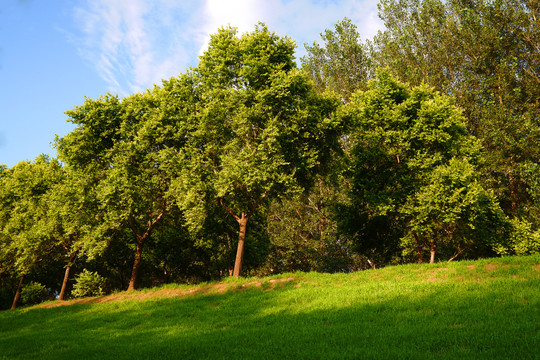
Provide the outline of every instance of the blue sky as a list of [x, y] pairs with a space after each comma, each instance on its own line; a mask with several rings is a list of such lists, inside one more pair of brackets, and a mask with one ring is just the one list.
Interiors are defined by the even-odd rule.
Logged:
[[20, 161], [33, 159], [41, 153], [57, 155], [51, 145], [56, 135], [62, 136], [74, 129], [63, 112], [83, 103], [85, 97], [96, 98], [108, 92], [122, 96], [141, 91], [197, 65], [198, 57], [205, 49], [210, 35], [221, 26], [229, 25], [238, 27], [240, 32], [251, 31], [258, 21], [262, 21], [280, 35], [288, 35], [298, 43], [297, 58], [305, 55], [303, 44], [321, 40], [319, 34], [346, 16], [356, 24], [363, 38], [370, 38], [383, 27], [377, 16], [377, 0], [123, 0], [0, 0], [0, 163], [11, 167]]

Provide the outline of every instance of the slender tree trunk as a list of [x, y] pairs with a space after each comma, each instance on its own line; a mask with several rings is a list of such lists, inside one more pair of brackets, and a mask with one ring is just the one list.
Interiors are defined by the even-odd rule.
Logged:
[[164, 280], [165, 284], [168, 284], [170, 280], [170, 274], [167, 269], [165, 263], [162, 268], [163, 270], [164, 276]]
[[137, 247], [133, 266], [130, 280], [127, 291], [135, 290], [137, 287], [137, 283], [139, 270], [142, 260], [142, 255], [144, 243], [145, 239], [140, 238], [137, 243]]
[[241, 275], [242, 265], [244, 250], [245, 239], [247, 224], [249, 218], [243, 211], [242, 216], [236, 220], [239, 222], [239, 238], [236, 257], [234, 269], [233, 273], [233, 277], [238, 277]]
[[320, 236], [320, 240], [323, 241], [325, 236], [326, 224], [326, 219], [324, 216], [320, 219], [319, 226]]
[[437, 244], [436, 240], [434, 240], [431, 246], [430, 253], [430, 264], [433, 264], [435, 262], [436, 248]]
[[65, 295], [69, 278], [71, 268], [71, 264], [68, 264], [66, 267], [65, 273], [61, 289], [58, 300], [62, 301], [65, 300]]
[[130, 280], [127, 291], [135, 290], [137, 288], [137, 284], [139, 269], [142, 261], [142, 257], [143, 247], [145, 242], [150, 236], [152, 232], [155, 227], [160, 221], [165, 213], [166, 209], [166, 202], [164, 202], [161, 210], [158, 216], [153, 221], [149, 219], [146, 230], [141, 236], [137, 231], [137, 228], [132, 217], [129, 222], [131, 229], [137, 240], [137, 247], [133, 266]]
[[233, 277], [238, 277], [241, 275], [244, 247], [247, 224], [248, 220], [251, 215], [268, 194], [266, 190], [262, 195], [262, 196], [255, 200], [252, 205], [249, 213], [242, 212], [240, 217], [236, 215], [234, 211], [227, 206], [222, 198], [219, 199], [220, 204], [225, 208], [225, 210], [235, 218], [239, 224], [239, 240], [238, 244], [237, 251], [233, 273]]
[[66, 267], [65, 274], [62, 285], [58, 300], [62, 301], [65, 300], [65, 296], [69, 279], [71, 267], [76, 257], [76, 252], [75, 252], [70, 255], [70, 258]]
[[25, 275], [23, 274], [20, 279], [20, 281], [17, 289], [15, 295], [14, 300], [11, 307], [11, 310], [15, 310], [18, 305], [20, 298], [23, 285], [25, 277]]

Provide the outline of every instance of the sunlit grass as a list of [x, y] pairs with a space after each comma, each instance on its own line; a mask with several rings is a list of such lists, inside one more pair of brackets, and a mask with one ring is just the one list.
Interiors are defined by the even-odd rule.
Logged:
[[180, 292], [174, 297], [152, 296], [164, 288], [136, 292], [138, 300], [125, 298], [119, 301], [45, 308], [30, 308], [0, 313], [0, 359], [312, 359], [537, 359], [540, 349], [540, 256], [483, 259], [475, 262], [443, 263], [431, 265], [408, 265], [350, 274], [286, 274], [272, 278], [228, 279], [221, 283], [211, 283], [194, 286], [167, 286], [164, 290]]

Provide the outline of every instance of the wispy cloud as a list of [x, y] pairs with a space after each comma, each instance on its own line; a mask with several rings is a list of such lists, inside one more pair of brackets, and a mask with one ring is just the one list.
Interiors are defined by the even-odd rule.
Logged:
[[298, 44], [298, 57], [304, 54], [303, 44], [320, 40], [319, 34], [346, 16], [356, 24], [363, 38], [371, 38], [382, 26], [377, 17], [376, 1], [370, 0], [230, 0], [183, 1], [167, 0], [82, 0], [81, 4], [74, 11], [74, 18], [79, 32], [76, 37], [78, 49], [81, 55], [94, 65], [100, 77], [108, 83], [109, 91], [123, 95], [148, 88], [161, 80], [183, 72], [187, 67], [197, 65], [196, 57], [207, 48], [210, 35], [216, 32], [219, 27], [230, 25], [238, 28], [240, 33], [252, 30], [258, 21], [262, 21], [281, 35], [289, 34]]
[[122, 94], [140, 91], [163, 79], [180, 73], [188, 66], [191, 59], [190, 48], [185, 44], [190, 39], [185, 37], [186, 29], [190, 29], [189, 16], [193, 14], [188, 7], [173, 1], [115, 0], [89, 0], [74, 10], [74, 17], [80, 32], [77, 37], [78, 41], [78, 49], [82, 56], [94, 65], [100, 77], [108, 83], [109, 91]]

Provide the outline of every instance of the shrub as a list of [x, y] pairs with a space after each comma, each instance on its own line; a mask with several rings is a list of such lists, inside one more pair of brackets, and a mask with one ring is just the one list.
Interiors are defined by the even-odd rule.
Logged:
[[48, 292], [44, 285], [37, 282], [31, 282], [23, 287], [21, 294], [21, 299], [23, 303], [28, 305], [33, 304], [37, 304], [42, 302], [46, 300]]
[[80, 274], [76, 276], [76, 282], [73, 289], [72, 294], [74, 297], [97, 296], [103, 295], [103, 287], [105, 283], [105, 279], [96, 272], [91, 272], [86, 269], [84, 269]]
[[495, 247], [495, 251], [501, 255], [528, 255], [540, 253], [540, 230], [535, 230], [530, 222], [523, 220], [514, 219], [510, 221], [512, 226], [509, 238], [506, 244], [500, 244]]

